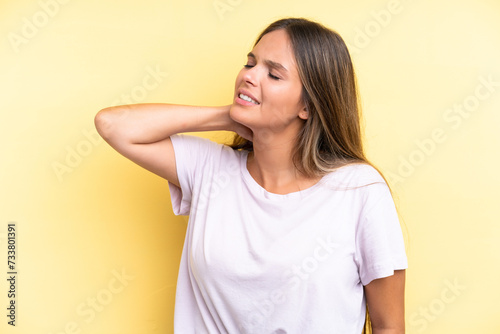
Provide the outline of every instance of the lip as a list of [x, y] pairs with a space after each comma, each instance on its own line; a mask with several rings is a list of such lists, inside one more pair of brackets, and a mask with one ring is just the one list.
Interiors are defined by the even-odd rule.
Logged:
[[243, 94], [249, 97], [253, 100], [257, 102], [258, 103], [257, 105], [261, 105], [260, 104], [260, 101], [254, 96], [246, 90], [242, 89], [239, 89], [236, 98], [241, 101], [248, 103], [251, 105], [255, 105], [257, 104], [252, 103], [241, 99], [239, 97], [240, 94]]

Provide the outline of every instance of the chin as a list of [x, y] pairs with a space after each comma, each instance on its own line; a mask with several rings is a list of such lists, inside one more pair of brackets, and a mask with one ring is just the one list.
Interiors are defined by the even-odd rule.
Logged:
[[229, 113], [230, 118], [239, 123], [243, 124], [244, 125], [248, 125], [246, 124], [245, 123], [245, 110], [238, 105], [239, 104], [234, 103], [231, 107]]

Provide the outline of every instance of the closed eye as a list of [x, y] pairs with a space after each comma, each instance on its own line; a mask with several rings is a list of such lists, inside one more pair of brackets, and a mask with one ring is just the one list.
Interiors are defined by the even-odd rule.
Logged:
[[[280, 80], [280, 78], [274, 75], [270, 72], [268, 74], [271, 79], [276, 80]], [[246, 64], [243, 66], [246, 68], [250, 68], [254, 67], [254, 65]]]
[[268, 73], [270, 74], [268, 74], [270, 78], [272, 78], [274, 80], [279, 80], [280, 78], [271, 74], [271, 72]]

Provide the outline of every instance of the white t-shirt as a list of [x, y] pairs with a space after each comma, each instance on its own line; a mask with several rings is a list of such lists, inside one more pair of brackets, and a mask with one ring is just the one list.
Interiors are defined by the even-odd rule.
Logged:
[[189, 215], [177, 284], [174, 323], [175, 333], [269, 333], [281, 334], [326, 333], [357, 334], [361, 333], [365, 318], [365, 301], [363, 286], [375, 279], [392, 275], [395, 269], [407, 269], [407, 260], [402, 233], [394, 203], [386, 183], [374, 168], [365, 164], [350, 165], [331, 172], [310, 188], [287, 194], [276, 194], [267, 191], [256, 182], [248, 171], [246, 163], [249, 151], [237, 151], [225, 145], [192, 135], [177, 134], [171, 136], [174, 149], [180, 188], [169, 182], [173, 210], [176, 215]]

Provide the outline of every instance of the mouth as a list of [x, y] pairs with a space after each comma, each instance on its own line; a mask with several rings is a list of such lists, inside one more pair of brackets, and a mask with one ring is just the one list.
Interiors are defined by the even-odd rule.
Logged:
[[251, 103], [255, 105], [259, 105], [260, 103], [252, 96], [248, 93], [246, 93], [240, 92], [238, 95], [239, 98], [244, 101]]

